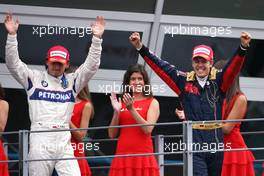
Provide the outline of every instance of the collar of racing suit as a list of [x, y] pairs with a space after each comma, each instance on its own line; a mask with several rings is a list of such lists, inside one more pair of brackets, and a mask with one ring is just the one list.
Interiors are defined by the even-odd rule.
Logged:
[[204, 88], [205, 85], [208, 78], [208, 74], [206, 77], [202, 78], [201, 78], [197, 76], [196, 77], [197, 80], [201, 87]]

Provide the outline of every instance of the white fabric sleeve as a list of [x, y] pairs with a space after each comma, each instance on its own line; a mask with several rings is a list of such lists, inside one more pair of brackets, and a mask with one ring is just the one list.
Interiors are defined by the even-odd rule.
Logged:
[[19, 57], [18, 48], [17, 35], [9, 35], [8, 33], [6, 44], [5, 57], [6, 65], [13, 77], [26, 89], [28, 88], [28, 78], [33, 79], [33, 71], [28, 68], [26, 64], [21, 61]]
[[76, 70], [75, 75], [75, 88], [77, 95], [81, 90], [81, 89], [87, 85], [88, 83], [88, 82], [96, 72], [98, 70], [100, 63], [100, 61], [102, 49], [101, 43], [102, 45], [102, 39], [96, 38], [98, 37], [93, 36], [92, 41], [91, 47], [90, 47], [88, 55], [84, 63]]

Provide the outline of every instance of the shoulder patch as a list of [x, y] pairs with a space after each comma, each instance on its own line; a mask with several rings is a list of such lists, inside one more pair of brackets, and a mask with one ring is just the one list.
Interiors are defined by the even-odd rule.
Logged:
[[211, 70], [209, 79], [211, 80], [215, 80], [216, 78], [217, 71], [218, 73], [219, 71], [214, 67], [212, 67]]
[[189, 81], [194, 81], [195, 79], [195, 72], [193, 71], [189, 72], [187, 72], [187, 76], [186, 80]]

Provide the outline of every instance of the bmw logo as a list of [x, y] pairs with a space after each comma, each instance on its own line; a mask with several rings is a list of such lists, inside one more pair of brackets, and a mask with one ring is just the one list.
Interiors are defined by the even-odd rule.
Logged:
[[42, 80], [41, 83], [43, 87], [47, 87], [48, 85], [48, 83], [44, 80]]

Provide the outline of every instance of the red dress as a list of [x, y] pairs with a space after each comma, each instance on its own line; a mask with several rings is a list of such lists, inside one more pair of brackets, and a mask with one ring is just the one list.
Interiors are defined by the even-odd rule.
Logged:
[[[117, 157], [113, 159], [110, 170], [109, 176], [159, 176], [159, 168], [155, 156], [133, 156], [131, 157]], [[153, 153], [153, 145], [151, 137], [151, 134], [147, 135], [144, 133], [140, 127], [130, 127], [128, 128], [121, 128], [116, 151], [116, 155], [125, 154], [136, 154]], [[146, 120], [149, 107], [151, 102], [152, 102], [153, 98], [146, 99], [140, 100], [134, 102], [134, 106], [138, 113]], [[136, 122], [130, 113], [126, 108], [123, 102], [121, 110], [119, 117], [119, 125], [124, 125], [137, 124]]]
[[[82, 112], [84, 108], [86, 103], [88, 103], [88, 101], [83, 101], [83, 100], [80, 102], [75, 104], [73, 112], [73, 115], [71, 119], [72, 123], [78, 128], [80, 128], [81, 119], [82, 115]], [[81, 142], [79, 143], [72, 135], [72, 139], [71, 140], [74, 151], [74, 156], [77, 157], [85, 157], [85, 153], [84, 148], [85, 145]], [[80, 168], [81, 174], [83, 176], [91, 176], [91, 172], [90, 168], [86, 159], [80, 159], [82, 160], [77, 160]]]
[[[0, 163], [0, 176], [9, 176], [8, 167], [8, 163]], [[8, 159], [5, 153], [2, 143], [1, 139], [0, 142], [0, 161], [8, 160]]]
[[[222, 176], [255, 176], [253, 161], [255, 160], [253, 155], [251, 151], [247, 150], [243, 150], [245, 151], [238, 151], [224, 152], [224, 157], [222, 169]], [[237, 148], [247, 148], [247, 147], [242, 136], [240, 132], [240, 128], [241, 122], [237, 123], [230, 133], [226, 135], [224, 135], [224, 139], [225, 149], [230, 149], [230, 146], [232, 149]], [[244, 94], [240, 93], [239, 93], [233, 97], [230, 102], [230, 107], [227, 106], [226, 100], [224, 101], [222, 114], [224, 120], [227, 118], [232, 109], [234, 104], [239, 96], [244, 96]]]

